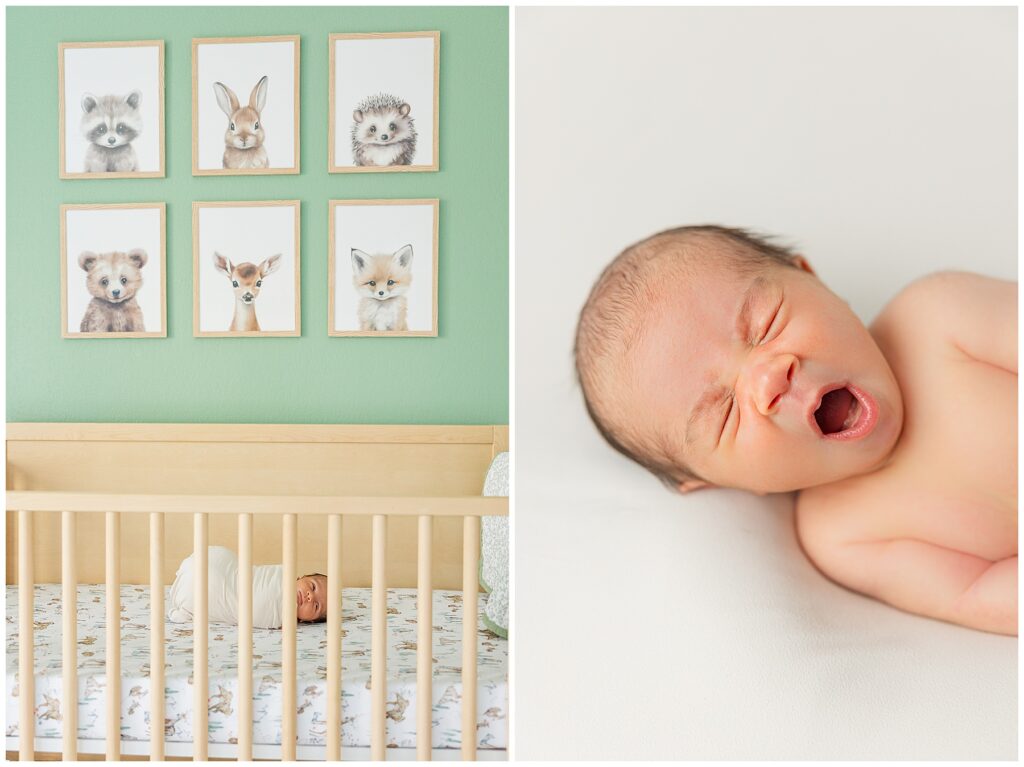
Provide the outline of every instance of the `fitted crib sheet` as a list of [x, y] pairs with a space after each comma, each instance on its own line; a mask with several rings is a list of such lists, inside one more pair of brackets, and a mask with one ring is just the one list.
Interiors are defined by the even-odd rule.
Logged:
[[[386, 742], [389, 747], [411, 748], [416, 746], [416, 590], [388, 589], [388, 630]], [[371, 654], [370, 588], [346, 588], [343, 593], [342, 640], [342, 746], [369, 747], [371, 724], [370, 670]], [[436, 590], [433, 595], [433, 748], [458, 748], [461, 743], [461, 680], [462, 592]], [[149, 690], [149, 586], [121, 585], [121, 739], [148, 741], [150, 736]], [[78, 586], [78, 738], [105, 738], [105, 585]], [[57, 584], [36, 584], [34, 601], [35, 717], [36, 738], [60, 738], [62, 734], [61, 629], [61, 586]], [[325, 624], [299, 624], [297, 635], [297, 729], [299, 746], [326, 744], [327, 633]], [[481, 624], [478, 629], [478, 709], [477, 744], [479, 748], [506, 749], [508, 644]], [[209, 631], [209, 742], [237, 743], [237, 626], [211, 623]], [[166, 622], [165, 627], [165, 739], [171, 742], [192, 742], [192, 625]], [[274, 745], [281, 743], [281, 630], [255, 629], [253, 657], [253, 743]], [[18, 587], [8, 585], [6, 607], [7, 642], [6, 705], [7, 736], [18, 736]]]

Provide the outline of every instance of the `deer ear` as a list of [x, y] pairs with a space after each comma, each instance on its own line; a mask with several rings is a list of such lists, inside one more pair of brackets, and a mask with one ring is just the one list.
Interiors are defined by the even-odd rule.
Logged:
[[225, 273], [230, 279], [233, 268], [230, 260], [216, 252], [213, 255], [213, 263], [216, 269]]
[[413, 254], [413, 249], [411, 245], [407, 244], [393, 254], [393, 259], [397, 261], [402, 268], [407, 268], [412, 260]]
[[351, 251], [351, 256], [354, 272], [357, 274], [363, 271], [366, 267], [369, 260], [369, 255], [363, 251], [353, 248]]
[[261, 277], [264, 277], [275, 271], [280, 265], [281, 254], [280, 253], [271, 256], [262, 262], [259, 268]]

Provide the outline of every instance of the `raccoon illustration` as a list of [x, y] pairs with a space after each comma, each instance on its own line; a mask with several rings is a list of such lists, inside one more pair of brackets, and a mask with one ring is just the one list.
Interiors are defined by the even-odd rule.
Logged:
[[99, 97], [86, 92], [81, 103], [83, 109], [81, 132], [89, 142], [85, 160], [85, 172], [130, 172], [138, 170], [138, 160], [131, 142], [142, 132], [143, 123], [139, 107], [142, 92], [135, 90], [125, 96], [109, 95]]
[[380, 166], [411, 165], [415, 153], [417, 136], [409, 104], [392, 95], [380, 93], [361, 100], [353, 113], [353, 123], [351, 132], [353, 159], [356, 166]]

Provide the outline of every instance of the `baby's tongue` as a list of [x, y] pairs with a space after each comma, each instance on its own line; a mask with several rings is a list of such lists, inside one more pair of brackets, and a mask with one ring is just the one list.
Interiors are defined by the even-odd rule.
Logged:
[[829, 392], [824, 395], [820, 406], [815, 413], [815, 419], [824, 434], [832, 434], [843, 430], [846, 420], [856, 399], [846, 387]]

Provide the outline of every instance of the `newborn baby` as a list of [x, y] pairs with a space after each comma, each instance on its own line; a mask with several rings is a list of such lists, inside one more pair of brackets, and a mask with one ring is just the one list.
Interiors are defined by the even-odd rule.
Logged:
[[740, 488], [759, 493], [796, 491], [796, 533], [805, 552], [824, 575], [845, 586], [911, 612], [991, 632], [1017, 635], [1017, 284], [966, 273], [939, 273], [920, 279], [898, 294], [867, 329], [844, 301], [822, 284], [805, 258], [740, 230], [702, 225], [665, 231], [628, 248], [604, 270], [582, 310], [576, 335], [576, 363], [589, 414], [609, 443], [683, 493], [714, 486]]
[[[235, 553], [221, 546], [210, 546], [208, 552], [208, 618], [212, 622], [238, 623], [238, 599], [237, 594], [238, 562]], [[253, 601], [253, 626], [259, 628], [280, 628], [282, 624], [282, 565], [263, 565], [253, 567], [252, 593]], [[321, 622], [326, 620], [327, 602], [327, 577], [321, 574], [303, 575], [296, 580], [296, 612], [298, 621]], [[193, 621], [194, 603], [193, 555], [189, 555], [179, 567], [168, 600], [168, 620], [181, 623]]]

